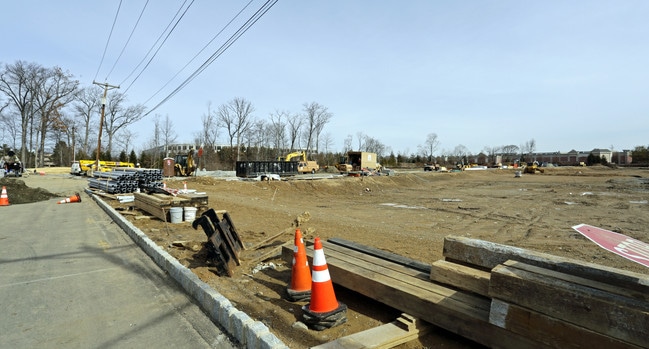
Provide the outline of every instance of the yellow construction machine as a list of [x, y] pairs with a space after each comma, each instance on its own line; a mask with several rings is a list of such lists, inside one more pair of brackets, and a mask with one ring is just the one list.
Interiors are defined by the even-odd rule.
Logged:
[[280, 157], [279, 156], [278, 161], [296, 161], [296, 157], [298, 162], [299, 161], [307, 161], [306, 157], [306, 153], [303, 151], [297, 151], [288, 154], [284, 157]]
[[537, 161], [533, 161], [535, 162], [527, 163], [527, 164], [524, 169], [524, 173], [531, 174], [544, 173], [544, 169], [540, 167]]
[[174, 170], [175, 176], [192, 176], [195, 170], [196, 170], [196, 166], [193, 159], [194, 151], [193, 149], [186, 154], [177, 154], [174, 159], [175, 163], [174, 164]]

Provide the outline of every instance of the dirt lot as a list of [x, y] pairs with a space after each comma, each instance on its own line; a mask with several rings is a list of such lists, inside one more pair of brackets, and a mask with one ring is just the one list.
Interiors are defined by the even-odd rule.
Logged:
[[[583, 223], [615, 231], [642, 241], [649, 241], [649, 172], [645, 169], [613, 169], [605, 167], [564, 167], [547, 169], [544, 174], [525, 174], [516, 179], [513, 170], [466, 171], [459, 173], [434, 173], [421, 171], [397, 172], [397, 176], [354, 177], [314, 180], [297, 180], [268, 182], [230, 181], [206, 177], [186, 178], [188, 188], [209, 194], [209, 207], [229, 212], [245, 244], [249, 246], [284, 231], [274, 242], [280, 244], [291, 242], [298, 219], [306, 239], [339, 237], [428, 263], [442, 258], [443, 237], [452, 235], [476, 238], [647, 274], [649, 269], [604, 250], [575, 232], [571, 227]], [[232, 302], [237, 308], [262, 321], [283, 341], [292, 348], [304, 348], [322, 343], [394, 320], [400, 312], [336, 286], [336, 297], [349, 306], [347, 324], [323, 331], [306, 330], [294, 325], [301, 320], [301, 304], [285, 301], [285, 290], [290, 278], [290, 267], [278, 258], [267, 260], [261, 265], [248, 262], [255, 257], [253, 251], [246, 251], [243, 264], [232, 278], [217, 276], [214, 268], [205, 265], [204, 232], [191, 228], [189, 223], [167, 224], [155, 219], [136, 219], [128, 214], [129, 219], [145, 233]], [[400, 346], [401, 348], [477, 348], [476, 344], [439, 329], [417, 340]], [[170, 180], [167, 187], [182, 188], [183, 182]], [[172, 246], [172, 241], [187, 241], [183, 247]], [[259, 272], [252, 269], [265, 265]]]

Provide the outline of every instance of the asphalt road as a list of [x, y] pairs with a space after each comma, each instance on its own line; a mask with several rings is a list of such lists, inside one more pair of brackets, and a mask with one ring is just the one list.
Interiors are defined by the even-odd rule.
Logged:
[[[86, 194], [81, 193], [82, 203], [57, 204], [58, 199], [37, 203], [0, 207], [0, 308], [0, 348], [237, 348], [218, 326], [214, 324], [171, 278], [166, 275]], [[67, 179], [63, 181], [34, 177], [23, 178], [28, 186], [45, 188], [56, 193], [70, 194], [86, 186], [86, 180]]]

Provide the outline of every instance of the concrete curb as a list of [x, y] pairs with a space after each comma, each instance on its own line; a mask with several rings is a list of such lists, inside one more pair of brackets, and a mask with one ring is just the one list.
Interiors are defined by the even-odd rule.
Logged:
[[142, 232], [96, 195], [86, 191], [93, 199], [131, 238], [158, 266], [169, 274], [175, 281], [179, 283], [188, 294], [195, 299], [211, 319], [222, 326], [227, 332], [248, 349], [283, 349], [288, 347], [272, 333], [266, 325], [259, 321], [255, 321], [245, 313], [235, 308], [229, 300], [200, 279], [190, 270], [181, 264], [177, 260], [162, 249]]

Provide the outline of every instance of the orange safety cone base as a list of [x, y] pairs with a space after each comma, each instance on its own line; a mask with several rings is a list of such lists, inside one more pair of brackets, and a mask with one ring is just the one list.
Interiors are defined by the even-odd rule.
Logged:
[[306, 301], [310, 300], [311, 296], [311, 291], [310, 289], [305, 291], [298, 291], [288, 288], [287, 289], [287, 297], [289, 301], [295, 302], [302, 301]]
[[299, 227], [295, 232], [294, 247], [294, 254], [292, 266], [292, 271], [291, 282], [287, 289], [288, 299], [292, 301], [300, 301], [310, 299], [312, 283], [311, 270], [310, 270], [306, 255], [306, 250]]
[[5, 186], [3, 186], [2, 189], [0, 196], [0, 206], [9, 206], [9, 203], [7, 191]]
[[347, 322], [347, 318], [346, 313], [347, 307], [344, 303], [339, 303], [338, 307], [332, 311], [322, 313], [314, 312], [309, 309], [309, 305], [302, 306], [304, 323], [309, 327], [316, 330], [321, 331], [325, 329], [334, 327]]
[[81, 198], [78, 192], [75, 195], [71, 196], [70, 197], [59, 201], [57, 204], [71, 203], [76, 202], [81, 202]]

